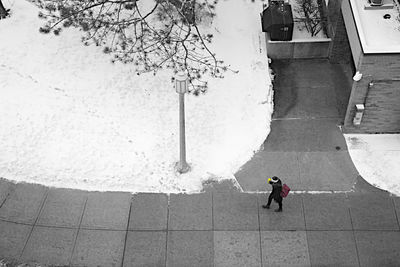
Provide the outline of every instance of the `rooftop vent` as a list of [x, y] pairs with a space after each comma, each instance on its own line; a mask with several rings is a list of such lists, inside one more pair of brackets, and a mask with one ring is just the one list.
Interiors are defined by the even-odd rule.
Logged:
[[382, 6], [383, 4], [383, 0], [368, 0], [369, 4], [372, 6]]

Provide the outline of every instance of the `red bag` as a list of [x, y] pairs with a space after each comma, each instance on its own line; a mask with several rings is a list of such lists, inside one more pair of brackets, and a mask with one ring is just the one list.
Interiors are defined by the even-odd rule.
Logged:
[[290, 188], [285, 184], [283, 184], [281, 194], [280, 192], [281, 197], [286, 198], [290, 191]]

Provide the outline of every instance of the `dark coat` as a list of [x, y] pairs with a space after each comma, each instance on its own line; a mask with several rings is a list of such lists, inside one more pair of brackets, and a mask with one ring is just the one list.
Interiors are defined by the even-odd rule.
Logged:
[[282, 189], [282, 183], [280, 179], [277, 179], [279, 180], [275, 183], [271, 181], [269, 182], [272, 186], [272, 191], [270, 195], [271, 195], [273, 199], [277, 201], [281, 201], [282, 199], [281, 195]]

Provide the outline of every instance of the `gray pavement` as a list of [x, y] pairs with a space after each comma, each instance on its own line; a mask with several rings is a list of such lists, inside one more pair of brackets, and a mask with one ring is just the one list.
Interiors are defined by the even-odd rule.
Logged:
[[[190, 195], [176, 194], [158, 194], [98, 193], [74, 190], [57, 189], [21, 184], [15, 185], [0, 179], [2, 188], [9, 187], [0, 194], [4, 200], [0, 208], [0, 258], [19, 262], [58, 266], [330, 266], [400, 266], [400, 227], [398, 218], [400, 214], [400, 198], [384, 194], [354, 192], [334, 194], [330, 193], [318, 194], [291, 194], [284, 200], [284, 212], [279, 213], [261, 208], [267, 197], [266, 193], [210, 192]], [[31, 197], [20, 197], [20, 192]], [[33, 203], [31, 199], [41, 199]], [[110, 199], [109, 203], [100, 199]], [[54, 197], [56, 193], [60, 198]]]
[[[203, 193], [189, 195], [144, 193], [134, 194], [119, 192], [90, 192], [78, 190], [49, 188], [44, 186], [21, 183], [15, 184], [0, 178], [0, 265], [16, 266], [20, 263], [33, 266], [237, 266], [400, 266], [400, 199], [370, 185], [359, 176], [347, 152], [347, 148], [338, 125], [343, 117], [349, 90], [346, 84], [348, 78], [343, 71], [347, 66], [331, 65], [325, 60], [279, 62], [273, 63], [278, 75], [275, 84], [275, 111], [270, 134], [263, 147], [236, 175], [241, 187], [248, 193], [239, 192], [235, 186], [226, 181], [219, 184], [207, 184]], [[265, 182], [266, 178], [274, 175], [280, 176], [294, 191], [284, 200], [282, 213], [263, 209], [269, 188]]]
[[274, 83], [274, 111], [271, 126], [271, 130], [261, 150], [235, 174], [237, 179], [245, 191], [257, 192], [269, 190], [266, 179], [274, 175], [278, 176], [294, 190], [301, 191], [351, 191], [357, 179], [358, 173], [353, 164], [347, 150], [347, 146], [339, 126], [343, 121], [351, 88], [351, 68], [346, 65], [331, 64], [326, 60], [318, 60], [274, 61], [271, 66], [277, 74]]

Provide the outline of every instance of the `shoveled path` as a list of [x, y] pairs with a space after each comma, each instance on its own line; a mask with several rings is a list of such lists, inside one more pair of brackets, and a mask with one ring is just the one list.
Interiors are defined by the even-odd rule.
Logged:
[[[277, 62], [278, 79], [276, 83], [276, 109], [271, 133], [261, 151], [238, 172], [237, 177], [243, 189], [254, 193], [240, 193], [227, 183], [211, 185], [203, 193], [190, 195], [180, 194], [135, 194], [115, 192], [104, 193], [52, 188], [24, 183], [15, 184], [0, 178], [0, 263], [27, 263], [31, 267], [36, 262], [43, 266], [210, 266], [400, 266], [400, 199], [367, 184], [357, 173], [347, 153], [344, 140], [337, 126], [343, 111], [338, 96], [333, 100], [329, 86], [336, 86], [333, 91], [341, 89], [340, 76], [340, 66], [331, 66], [323, 61], [305, 61], [300, 64]], [[291, 194], [284, 200], [284, 213], [279, 213], [261, 208], [266, 199], [265, 193], [255, 193], [269, 189], [265, 184], [265, 178], [272, 175], [279, 175], [295, 190], [307, 192]], [[310, 69], [315, 64], [323, 70], [315, 70], [317, 74], [300, 73], [302, 69]], [[311, 82], [320, 78], [327, 86], [313, 86]], [[328, 192], [337, 191], [342, 193], [307, 194], [315, 190]], [[325, 90], [327, 97], [317, 96], [318, 90]], [[334, 72], [327, 75], [322, 68], [333, 68]], [[322, 102], [307, 102], [310, 97]], [[327, 83], [332, 74], [339, 76]], [[315, 111], [322, 112], [318, 117]]]
[[302, 191], [350, 191], [359, 175], [353, 164], [347, 150], [347, 145], [339, 127], [344, 117], [351, 88], [351, 68], [346, 65], [331, 64], [326, 60], [298, 60], [296, 61], [279, 61], [273, 62], [272, 67], [277, 74], [274, 84], [274, 110], [270, 133], [261, 150], [235, 174], [237, 179], [244, 190], [253, 192], [269, 190], [269, 186], [266, 183], [266, 178], [275, 175], [284, 180], [293, 190]]

